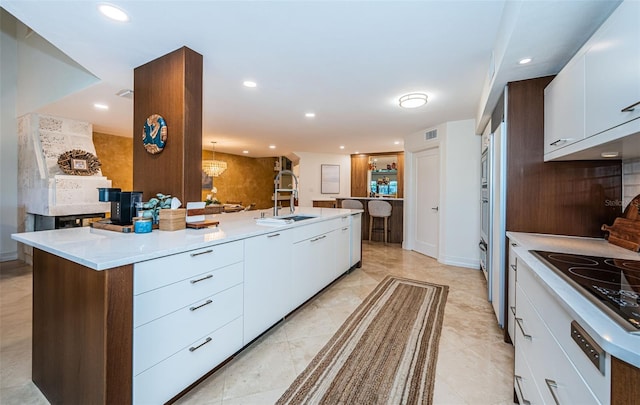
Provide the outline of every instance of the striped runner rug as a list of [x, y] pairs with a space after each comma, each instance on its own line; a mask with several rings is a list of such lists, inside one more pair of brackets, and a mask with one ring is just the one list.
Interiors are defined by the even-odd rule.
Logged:
[[448, 287], [419, 281], [387, 276], [361, 304], [280, 398], [276, 404], [428, 404], [432, 402], [438, 347]]

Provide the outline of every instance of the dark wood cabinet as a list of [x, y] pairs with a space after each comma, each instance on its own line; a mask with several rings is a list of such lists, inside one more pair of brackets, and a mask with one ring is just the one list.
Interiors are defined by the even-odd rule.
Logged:
[[368, 197], [367, 192], [367, 173], [369, 169], [369, 155], [360, 154], [356, 155], [351, 155], [351, 197]]

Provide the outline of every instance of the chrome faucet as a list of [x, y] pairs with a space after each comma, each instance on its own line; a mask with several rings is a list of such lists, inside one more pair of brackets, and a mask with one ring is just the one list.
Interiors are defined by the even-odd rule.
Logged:
[[[290, 212], [292, 215], [295, 211], [295, 207], [294, 203], [298, 196], [298, 179], [295, 175], [291, 170], [281, 170], [275, 178], [274, 183], [274, 216], [278, 216], [278, 192], [291, 192], [290, 203]], [[279, 188], [280, 179], [282, 174], [290, 174], [295, 182], [295, 188], [283, 188]], [[291, 187], [292, 185], [288, 185]]]

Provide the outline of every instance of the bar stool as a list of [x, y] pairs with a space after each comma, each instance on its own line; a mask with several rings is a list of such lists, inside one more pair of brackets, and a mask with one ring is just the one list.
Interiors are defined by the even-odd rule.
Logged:
[[363, 203], [357, 200], [343, 200], [341, 203], [341, 208], [348, 209], [362, 209], [364, 208]]
[[[388, 219], [391, 215], [392, 208], [391, 204], [385, 201], [380, 201], [372, 200], [368, 202], [369, 219], [369, 241], [371, 241], [372, 231], [378, 231], [383, 230], [384, 234], [384, 243], [387, 244], [388, 232]], [[384, 228], [373, 228], [373, 224], [374, 218], [384, 218]]]

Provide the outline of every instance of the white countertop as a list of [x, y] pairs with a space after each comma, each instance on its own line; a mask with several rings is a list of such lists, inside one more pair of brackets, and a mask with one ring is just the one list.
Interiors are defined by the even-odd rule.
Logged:
[[385, 197], [336, 197], [339, 199], [346, 200], [344, 199], [363, 200], [380, 200], [399, 201], [403, 201], [403, 198]]
[[[266, 217], [273, 217], [272, 209], [218, 214], [206, 218], [220, 222], [218, 228], [188, 229], [173, 231], [154, 230], [147, 234], [123, 233], [84, 227], [12, 234], [12, 239], [82, 265], [95, 270], [103, 270], [218, 244], [229, 242], [272, 232], [276, 229], [286, 229], [327, 220], [363, 210], [323, 208], [297, 207], [294, 215], [308, 215], [318, 217], [276, 227], [255, 224], [263, 211]], [[286, 216], [290, 214], [288, 209], [283, 209], [280, 216]]]
[[555, 296], [563, 307], [572, 317], [576, 319], [603, 349], [610, 354], [635, 366], [640, 368], [640, 335], [629, 333], [587, 298], [532, 254], [528, 250], [539, 250], [636, 260], [640, 260], [640, 255], [631, 251], [609, 243], [603, 239], [549, 235], [507, 232], [507, 238], [519, 245], [513, 249], [538, 276], [543, 286]]

